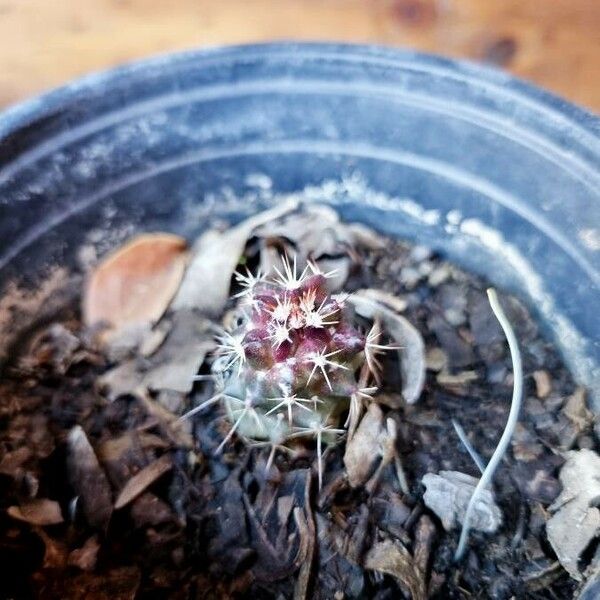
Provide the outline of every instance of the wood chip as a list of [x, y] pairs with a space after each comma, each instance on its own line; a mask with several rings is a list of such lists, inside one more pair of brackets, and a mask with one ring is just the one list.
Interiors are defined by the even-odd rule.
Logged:
[[68, 468], [71, 485], [78, 496], [86, 519], [91, 526], [104, 530], [107, 528], [112, 512], [112, 498], [111, 489], [107, 478], [86, 435], [81, 426], [75, 425], [68, 434]]
[[140, 471], [127, 482], [119, 494], [115, 502], [115, 510], [121, 509], [145, 491], [151, 485], [172, 468], [172, 461], [170, 455], [164, 455], [151, 463]]
[[533, 376], [536, 386], [536, 394], [538, 398], [543, 399], [547, 397], [552, 390], [552, 384], [550, 376], [547, 371], [543, 370], [537, 370], [533, 372]]
[[100, 548], [100, 544], [96, 535], [88, 538], [82, 547], [71, 551], [68, 558], [68, 564], [84, 571], [92, 571], [96, 568], [97, 556]]
[[399, 585], [411, 595], [412, 600], [425, 600], [426, 596], [426, 588], [424, 578], [409, 552], [400, 542], [393, 542], [389, 540], [385, 540], [374, 545], [366, 554], [364, 560], [364, 567], [391, 575], [398, 581]]
[[10, 506], [7, 510], [8, 515], [15, 519], [34, 525], [40, 526], [55, 525], [63, 522], [60, 506], [57, 501], [41, 498], [22, 503], [18, 506]]

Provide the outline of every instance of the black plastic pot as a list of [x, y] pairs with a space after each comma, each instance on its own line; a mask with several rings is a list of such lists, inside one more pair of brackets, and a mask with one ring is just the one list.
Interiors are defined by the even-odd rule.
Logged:
[[600, 397], [600, 119], [578, 108], [500, 72], [415, 53], [375, 47], [320, 44], [277, 44], [214, 49], [161, 57], [86, 78], [18, 106], [0, 115], [0, 284], [34, 289], [55, 264], [77, 268], [77, 250], [83, 242], [102, 243], [103, 231], [114, 243], [138, 230], [170, 230], [192, 238], [204, 225], [207, 214], [219, 214], [234, 220], [280, 200], [284, 194], [303, 193], [309, 199], [331, 203], [347, 218], [361, 220], [385, 233], [429, 244], [459, 263], [520, 294], [535, 309], [556, 339], [576, 377]]

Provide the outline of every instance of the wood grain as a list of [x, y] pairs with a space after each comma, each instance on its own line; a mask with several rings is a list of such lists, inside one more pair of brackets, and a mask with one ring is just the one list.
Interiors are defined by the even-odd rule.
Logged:
[[101, 69], [151, 54], [200, 46], [280, 39], [339, 40], [405, 46], [455, 57], [464, 57], [501, 66], [558, 94], [600, 112], [600, 0], [0, 0], [0, 106], [6, 105], [90, 71]]

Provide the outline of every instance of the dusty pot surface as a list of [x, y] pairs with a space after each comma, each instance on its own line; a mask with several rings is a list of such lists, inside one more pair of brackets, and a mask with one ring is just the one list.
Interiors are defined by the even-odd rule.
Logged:
[[420, 54], [376, 47], [323, 44], [273, 44], [205, 50], [161, 57], [92, 76], [15, 107], [0, 116], [0, 282], [3, 287], [0, 326], [4, 346], [60, 288], [58, 264], [76, 273], [86, 266], [80, 250], [84, 243], [102, 252], [138, 230], [168, 230], [192, 238], [203, 228], [207, 215], [219, 214], [234, 221], [296, 193], [334, 205], [344, 218], [362, 221], [385, 233], [423, 242], [447, 253], [450, 258], [525, 297], [553, 333], [575, 375], [600, 400], [599, 254], [600, 250], [600, 120], [582, 110], [500, 72]]

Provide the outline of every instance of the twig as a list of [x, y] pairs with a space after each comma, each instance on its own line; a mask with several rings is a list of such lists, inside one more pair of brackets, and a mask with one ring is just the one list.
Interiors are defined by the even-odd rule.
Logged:
[[522, 382], [523, 378], [521, 357], [515, 334], [498, 300], [497, 294], [493, 288], [489, 288], [487, 292], [490, 305], [505, 334], [511, 355], [513, 374], [513, 391], [510, 411], [503, 434], [469, 501], [455, 556], [455, 561], [461, 560], [465, 552], [473, 510], [482, 491], [489, 485], [500, 462], [507, 449], [516, 426], [522, 401]]
[[483, 460], [471, 443], [461, 425], [454, 419], [452, 419], [452, 423], [457, 434], [457, 435], [467, 451], [470, 456], [475, 463], [482, 475], [485, 469], [485, 464]]

